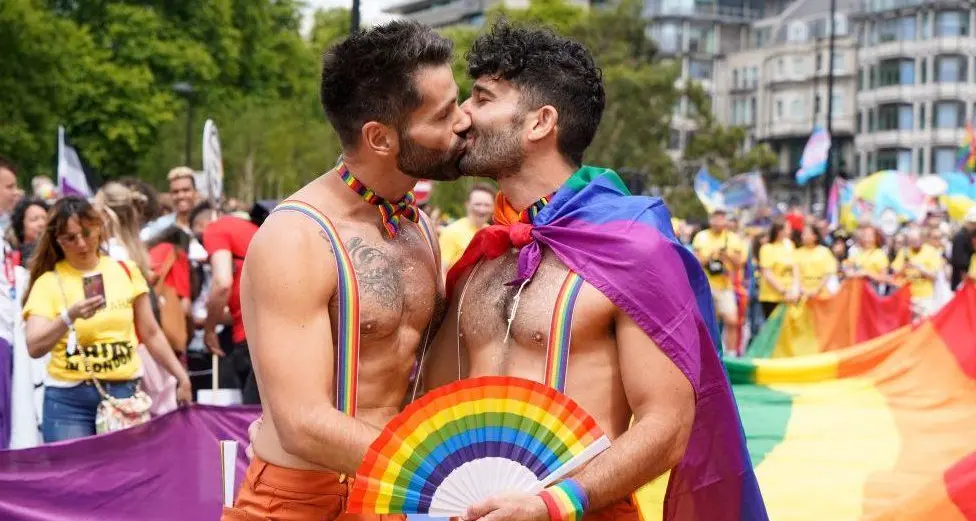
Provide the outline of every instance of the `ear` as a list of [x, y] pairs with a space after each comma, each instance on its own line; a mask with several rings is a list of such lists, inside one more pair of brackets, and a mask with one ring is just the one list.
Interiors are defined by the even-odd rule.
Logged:
[[550, 135], [555, 133], [558, 121], [558, 113], [555, 108], [550, 105], [546, 105], [527, 115], [526, 122], [529, 132], [526, 138], [530, 141], [538, 141], [543, 139]]
[[386, 125], [375, 121], [370, 121], [363, 125], [361, 132], [362, 146], [374, 154], [387, 157], [391, 156], [395, 157], [398, 152], [398, 138], [397, 134], [393, 129]]

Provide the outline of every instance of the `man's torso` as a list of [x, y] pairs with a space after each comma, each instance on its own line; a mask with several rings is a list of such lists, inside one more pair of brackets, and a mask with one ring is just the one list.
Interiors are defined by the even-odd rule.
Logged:
[[[352, 263], [359, 290], [360, 306], [360, 336], [357, 407], [357, 418], [377, 428], [382, 428], [398, 411], [406, 395], [419, 344], [424, 340], [427, 328], [432, 319], [443, 314], [445, 303], [439, 290], [440, 282], [433, 254], [418, 224], [404, 223], [396, 239], [388, 240], [378, 226], [378, 220], [366, 222], [327, 215], [336, 229]], [[289, 468], [314, 469], [318, 467], [282, 451], [270, 414], [264, 414], [265, 422], [255, 442], [255, 453], [269, 463]], [[317, 182], [296, 193], [292, 198], [321, 210], [330, 208], [331, 199]], [[338, 296], [333, 294], [328, 307], [334, 343], [338, 335]], [[306, 233], [317, 235], [328, 245], [327, 234], [309, 218]], [[335, 262], [322, 263], [335, 270]]]
[[233, 280], [228, 305], [233, 321], [233, 336], [235, 342], [244, 342], [245, 336], [241, 313], [240, 294], [240, 284], [243, 260], [246, 254], [251, 240], [258, 229], [253, 223], [231, 216], [223, 216], [208, 226], [204, 233], [204, 245], [210, 255], [216, 251], [226, 249], [233, 255]]
[[[463, 301], [460, 305], [460, 339], [466, 355], [469, 377], [499, 375], [519, 377], [539, 382], [544, 380], [549, 336], [556, 299], [569, 271], [548, 249], [544, 254], [541, 265], [529, 284], [522, 290], [507, 344], [505, 338], [518, 287], [506, 285], [516, 277], [517, 255], [513, 252], [496, 259], [484, 262], [469, 273], [463, 288]], [[600, 292], [588, 283], [584, 283], [575, 306], [565, 392], [588, 412], [611, 438], [617, 437], [627, 429], [632, 414], [622, 385], [614, 329], [615, 306]]]

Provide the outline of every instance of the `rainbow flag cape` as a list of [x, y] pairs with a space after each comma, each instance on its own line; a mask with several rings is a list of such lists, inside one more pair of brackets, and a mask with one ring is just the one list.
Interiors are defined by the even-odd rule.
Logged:
[[786, 359], [754, 359], [726, 360], [747, 435], [748, 447], [771, 519], [797, 521], [976, 521], [976, 304], [976, 288], [971, 281], [958, 291], [956, 297], [931, 319], [903, 327], [875, 339], [844, 349]]
[[885, 298], [878, 295], [864, 279], [845, 280], [838, 292], [831, 296], [806, 300], [795, 304], [785, 304], [777, 307], [749, 345], [745, 355], [754, 358], [780, 358], [814, 354], [845, 348], [883, 335], [911, 322], [910, 287], [904, 286]]
[[[543, 246], [549, 249], [566, 265], [631, 316], [688, 378], [697, 395], [695, 422], [684, 458], [670, 473], [662, 518], [669, 521], [736, 521], [768, 519], [745, 446], [744, 437], [730, 386], [716, 349], [717, 327], [707, 280], [695, 256], [675, 239], [666, 207], [660, 199], [630, 195], [622, 180], [612, 170], [583, 166], [564, 184], [531, 220], [530, 241], [519, 251], [519, 280], [530, 278], [541, 262]], [[481, 230], [447, 277], [450, 292], [459, 276], [483, 258], [511, 248], [509, 235], [520, 231], [497, 225]], [[639, 502], [645, 520], [661, 519], [661, 512], [647, 512]]]

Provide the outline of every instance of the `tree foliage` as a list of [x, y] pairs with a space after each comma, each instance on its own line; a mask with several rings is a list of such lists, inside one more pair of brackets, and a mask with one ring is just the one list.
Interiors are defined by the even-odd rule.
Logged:
[[[301, 35], [301, 0], [1, 0], [0, 5], [0, 57], [0, 152], [20, 163], [23, 177], [52, 173], [57, 125], [62, 125], [92, 165], [109, 178], [133, 174], [163, 187], [166, 170], [183, 162], [188, 114], [190, 119], [191, 167], [200, 168], [200, 145], [203, 121], [213, 118], [221, 131], [227, 191], [246, 200], [283, 196], [331, 167], [340, 151], [338, 140], [322, 114], [317, 91], [322, 50], [349, 33], [349, 12], [343, 8], [314, 12], [310, 33]], [[465, 98], [472, 84], [466, 73], [465, 55], [476, 37], [501, 16], [516, 23], [540, 24], [578, 40], [590, 48], [603, 72], [608, 102], [600, 128], [585, 161], [627, 172], [644, 188], [664, 194], [677, 213], [697, 211], [687, 168], [678, 168], [666, 152], [674, 104], [685, 95], [696, 109], [697, 130], [686, 151], [684, 166], [705, 164], [719, 177], [770, 165], [775, 158], [762, 146], [743, 153], [744, 131], [719, 125], [710, 112], [707, 96], [696, 85], [678, 86], [679, 67], [657, 57], [647, 34], [639, 0], [624, 0], [612, 8], [584, 9], [561, 0], [531, 0], [524, 9], [495, 8], [484, 27], [455, 27], [443, 30], [456, 43], [455, 76]], [[457, 216], [472, 180], [437, 185], [432, 202]], [[194, 86], [188, 98], [172, 89], [180, 81]]]

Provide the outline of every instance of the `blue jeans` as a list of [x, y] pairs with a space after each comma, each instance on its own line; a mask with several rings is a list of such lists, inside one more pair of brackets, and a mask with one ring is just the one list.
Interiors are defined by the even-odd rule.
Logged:
[[[68, 388], [46, 387], [44, 397], [42, 431], [45, 443], [67, 440], [95, 435], [95, 418], [98, 405], [103, 399], [92, 382], [88, 381], [77, 386]], [[129, 398], [136, 392], [137, 380], [116, 382], [99, 381], [106, 393], [117, 398]]]

